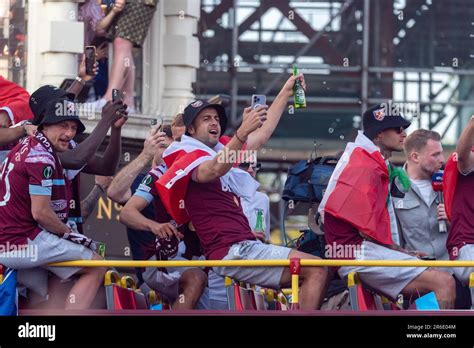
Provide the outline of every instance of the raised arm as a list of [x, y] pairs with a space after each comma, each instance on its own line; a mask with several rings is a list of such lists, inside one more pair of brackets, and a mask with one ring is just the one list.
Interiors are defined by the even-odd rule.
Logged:
[[150, 164], [156, 152], [161, 150], [159, 144], [165, 139], [162, 132], [157, 133], [155, 129], [151, 129], [146, 139], [145, 139], [143, 151], [131, 162], [123, 168], [114, 178], [107, 191], [108, 197], [117, 203], [124, 204], [129, 200], [132, 194], [130, 187], [135, 179], [142, 171], [146, 167]]
[[293, 93], [293, 87], [297, 79], [301, 80], [303, 88], [306, 89], [306, 86], [303, 74], [300, 74], [296, 76], [290, 76], [273, 102], [268, 110], [267, 120], [262, 127], [249, 135], [246, 148], [248, 150], [258, 150], [268, 141], [277, 127], [282, 115], [286, 108], [289, 100]]
[[84, 172], [91, 174], [107, 176], [111, 176], [115, 174], [120, 160], [121, 152], [121, 126], [117, 127], [113, 125], [112, 129], [109, 143], [104, 153], [103, 157], [96, 155], [91, 158], [88, 162], [86, 167], [84, 168]]
[[456, 149], [457, 157], [458, 161], [457, 163], [458, 169], [461, 173], [466, 174], [470, 172], [474, 166], [474, 155], [471, 150], [474, 144], [474, 114], [469, 121], [467, 125], [463, 131], [459, 139]]
[[125, 1], [123, 0], [116, 0], [110, 12], [102, 19], [97, 23], [96, 28], [96, 35], [99, 36], [104, 36], [106, 31], [110, 26], [116, 15], [124, 9], [125, 5]]
[[93, 76], [89, 75], [86, 74], [85, 59], [85, 55], [83, 53], [79, 69], [78, 76], [73, 82], [67, 90], [67, 92], [72, 93], [76, 96], [74, 97], [77, 98], [88, 81], [92, 80], [97, 74], [99, 69], [99, 64], [100, 63], [96, 62], [93, 69], [94, 73], [94, 75]]
[[234, 163], [225, 158], [224, 154], [236, 152], [242, 149], [243, 144], [248, 140], [249, 135], [265, 123], [267, 110], [266, 106], [261, 106], [256, 109], [246, 108], [243, 117], [243, 121], [241, 125], [224, 149], [223, 149], [211, 160], [204, 162], [198, 166], [193, 175], [193, 180], [199, 183], [205, 183], [210, 182], [226, 174], [232, 167]]
[[86, 165], [96, 153], [100, 145], [103, 141], [107, 134], [108, 130], [111, 125], [122, 117], [123, 103], [119, 101], [114, 102], [110, 102], [105, 105], [102, 111], [102, 117], [90, 135], [82, 142], [75, 147], [75, 148], [59, 154], [63, 167], [67, 169], [80, 169]]

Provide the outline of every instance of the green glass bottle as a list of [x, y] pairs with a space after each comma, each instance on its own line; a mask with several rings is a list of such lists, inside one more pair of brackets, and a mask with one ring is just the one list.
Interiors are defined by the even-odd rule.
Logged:
[[[296, 81], [293, 88], [294, 102], [294, 107], [297, 108], [306, 108], [306, 103], [305, 92], [302, 85], [300, 80], [296, 80]], [[294, 76], [298, 75], [298, 69], [296, 65], [293, 68], [293, 74]]]
[[257, 212], [257, 217], [256, 224], [254, 230], [254, 232], [260, 232], [264, 233], [263, 218], [263, 211], [260, 209], [258, 209]]
[[98, 255], [99, 255], [104, 258], [105, 256], [105, 243], [99, 242], [98, 246], [98, 250], [97, 251]]

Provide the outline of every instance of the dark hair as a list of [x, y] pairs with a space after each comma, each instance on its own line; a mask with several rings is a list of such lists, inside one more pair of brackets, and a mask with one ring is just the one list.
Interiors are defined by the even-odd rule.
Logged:
[[166, 135], [168, 137], [172, 138], [172, 134], [171, 125], [165, 125], [162, 130]]
[[411, 152], [414, 151], [420, 152], [426, 145], [428, 140], [441, 141], [441, 137], [440, 134], [434, 131], [422, 129], [418, 129], [409, 135], [405, 140], [404, 147], [407, 158]]

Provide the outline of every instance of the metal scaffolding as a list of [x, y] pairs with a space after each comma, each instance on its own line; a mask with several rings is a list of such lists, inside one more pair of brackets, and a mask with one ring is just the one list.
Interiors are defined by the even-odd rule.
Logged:
[[[453, 143], [463, 126], [463, 119], [474, 105], [471, 100], [472, 54], [469, 50], [473, 38], [466, 34], [472, 31], [471, 19], [474, 14], [474, 2], [467, 0], [455, 0], [451, 1], [433, 0], [379, 1], [375, 0], [294, 1], [272, 0], [203, 0], [199, 35], [201, 42], [202, 62], [195, 89], [199, 96], [226, 93], [232, 96], [231, 120], [234, 127], [240, 122], [238, 115], [253, 93], [266, 94], [269, 100], [276, 95], [285, 75], [295, 62], [304, 73], [309, 87], [307, 114], [324, 129], [329, 129], [321, 118], [337, 114], [346, 118], [346, 124], [354, 124], [354, 128], [360, 127], [360, 116], [367, 106], [380, 102], [417, 103], [419, 114], [408, 114], [417, 127], [433, 128], [441, 133], [446, 143]], [[342, 134], [345, 142], [356, 134], [347, 126], [344, 134], [332, 133], [335, 141]], [[331, 133], [315, 135], [322, 140], [331, 140]], [[284, 133], [275, 136], [285, 138]]]

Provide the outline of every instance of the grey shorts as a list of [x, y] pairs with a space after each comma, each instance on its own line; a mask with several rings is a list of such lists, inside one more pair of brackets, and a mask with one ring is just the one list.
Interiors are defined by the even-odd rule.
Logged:
[[[280, 283], [284, 267], [213, 267], [213, 269], [218, 275], [231, 277], [236, 280], [246, 282], [255, 285], [277, 289], [281, 287]], [[259, 241], [245, 241], [231, 246], [228, 253], [222, 260], [263, 260], [288, 259], [292, 249], [285, 247], [263, 243]]]
[[[474, 272], [474, 267], [452, 267], [452, 269], [456, 278], [465, 285], [469, 285], [469, 278], [471, 273]], [[474, 261], [474, 244], [467, 244], [460, 248], [458, 256], [456, 260], [463, 261]]]
[[[345, 266], [339, 268], [338, 272], [341, 278], [345, 279], [350, 272], [357, 272], [362, 281], [367, 285], [380, 292], [393, 300], [397, 299], [397, 297], [404, 288], [419, 275], [428, 268], [426, 267], [377, 267], [355, 266]], [[355, 255], [357, 260], [418, 260], [416, 257], [384, 247], [380, 245], [364, 240], [362, 243], [362, 249], [359, 255]]]
[[[162, 295], [166, 297], [166, 299], [172, 302], [178, 297], [179, 293], [179, 280], [181, 276], [184, 272], [193, 267], [176, 267], [172, 269], [170, 268], [167, 269], [167, 273], [161, 271], [156, 267], [146, 267], [145, 271], [142, 274], [143, 279], [146, 284], [152, 289], [158, 292]], [[154, 256], [149, 259], [149, 261], [156, 261], [156, 256]], [[177, 257], [172, 260], [183, 260], [183, 258]]]
[[[190, 269], [197, 268], [195, 267], [170, 267], [166, 268], [168, 273], [162, 272], [156, 267], [147, 267], [142, 274], [144, 282], [152, 289], [159, 293], [169, 302], [173, 302], [179, 297], [179, 281], [183, 273]], [[207, 288], [197, 305], [197, 309], [209, 309], [209, 296]], [[186, 261], [188, 260], [179, 255], [169, 260], [178, 261]], [[156, 261], [156, 256], [154, 256], [149, 259], [151, 261]]]
[[18, 284], [27, 288], [35, 292], [42, 297], [46, 296], [48, 287], [48, 270], [63, 280], [67, 279], [79, 271], [82, 267], [51, 267], [46, 265], [50, 263], [77, 260], [90, 260], [93, 256], [92, 250], [79, 244], [63, 239], [52, 233], [43, 230], [32, 240], [28, 239], [28, 243], [26, 248], [19, 251], [14, 251], [0, 254], [0, 263], [9, 268], [18, 270], [17, 276]]

